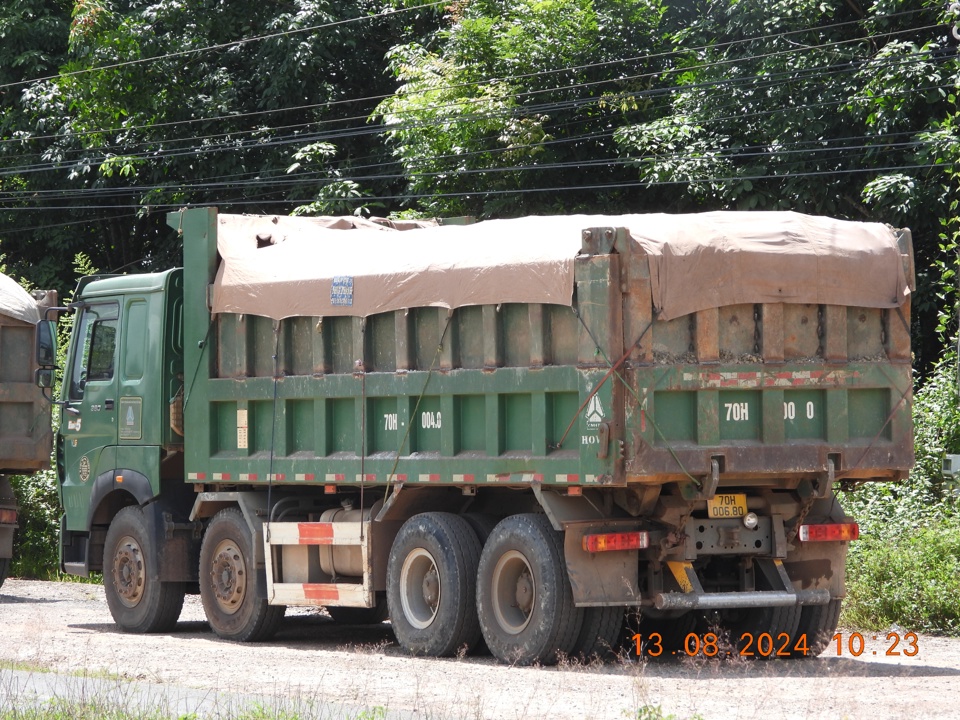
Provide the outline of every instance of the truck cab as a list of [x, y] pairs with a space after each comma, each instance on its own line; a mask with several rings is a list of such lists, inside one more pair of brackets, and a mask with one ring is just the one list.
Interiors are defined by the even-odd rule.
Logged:
[[56, 441], [64, 516], [62, 522], [62, 570], [83, 576], [102, 569], [102, 545], [109, 521], [124, 505], [144, 505], [160, 495], [162, 486], [178, 478], [182, 482], [183, 435], [177, 426], [182, 406], [183, 360], [181, 324], [183, 295], [181, 270], [130, 276], [84, 278], [78, 287], [73, 307], [77, 314], [66, 363], [60, 401], [61, 422]]

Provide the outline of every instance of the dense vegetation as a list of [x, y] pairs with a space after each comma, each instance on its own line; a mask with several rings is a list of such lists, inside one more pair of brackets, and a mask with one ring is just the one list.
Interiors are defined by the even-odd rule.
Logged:
[[[909, 226], [914, 234], [919, 288], [914, 299], [914, 344], [920, 389], [916, 403], [918, 467], [908, 484], [854, 490], [848, 501], [864, 521], [864, 536], [851, 565], [852, 582], [880, 582], [893, 565], [869, 560], [897, 545], [957, 560], [955, 497], [938, 476], [943, 450], [960, 450], [953, 358], [941, 358], [955, 327], [960, 141], [958, 22], [942, 0], [584, 0], [278, 0], [269, 4], [247, 0], [6, 0], [0, 8], [0, 252], [12, 274], [68, 295], [77, 275], [71, 261], [80, 251], [104, 271], [141, 271], [177, 263], [178, 241], [165, 225], [165, 211], [193, 204], [214, 204], [229, 212], [506, 216], [567, 212], [678, 212], [717, 209], [788, 209]], [[27, 512], [16, 572], [51, 568], [54, 481], [48, 476], [18, 484]], [[951, 618], [930, 620], [929, 626], [957, 628], [956, 605]], [[914, 617], [892, 609], [890, 617]]]

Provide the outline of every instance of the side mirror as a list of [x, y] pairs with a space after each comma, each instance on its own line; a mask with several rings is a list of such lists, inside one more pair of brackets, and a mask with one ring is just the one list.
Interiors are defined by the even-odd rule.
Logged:
[[[37, 363], [41, 369], [48, 368], [54, 368], [56, 364], [57, 345], [56, 338], [56, 328], [55, 323], [51, 320], [42, 320], [37, 323], [36, 342], [36, 357]], [[53, 385], [49, 385], [40, 387], [49, 387]], [[39, 385], [39, 373], [37, 379]]]
[[38, 368], [35, 373], [35, 384], [42, 389], [49, 389], [53, 388], [55, 380], [55, 372], [53, 368]]

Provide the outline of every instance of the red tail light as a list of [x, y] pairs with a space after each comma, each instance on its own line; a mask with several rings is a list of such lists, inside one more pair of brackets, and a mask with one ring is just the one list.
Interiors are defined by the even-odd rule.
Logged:
[[592, 553], [599, 552], [643, 549], [649, 547], [649, 534], [645, 532], [624, 532], [622, 533], [610, 533], [585, 535], [582, 539], [582, 546], [584, 551]]
[[0, 509], [0, 524], [17, 524], [17, 511], [10, 509]]
[[856, 522], [851, 523], [825, 524], [818, 524], [802, 525], [799, 529], [799, 539], [803, 542], [842, 541], [851, 541], [859, 538], [859, 527]]

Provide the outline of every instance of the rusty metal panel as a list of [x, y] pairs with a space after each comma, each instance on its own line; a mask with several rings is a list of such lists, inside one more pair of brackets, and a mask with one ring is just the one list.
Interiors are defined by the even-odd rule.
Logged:
[[847, 307], [847, 327], [848, 355], [851, 360], [873, 360], [886, 359], [886, 311], [875, 308], [865, 308]]
[[810, 304], [783, 304], [784, 360], [789, 361], [816, 361], [822, 357], [821, 336], [822, 332], [821, 321], [821, 306]]
[[650, 362], [653, 358], [653, 337], [652, 333], [653, 315], [653, 308], [650, 301], [651, 289], [648, 264], [642, 256], [632, 258], [632, 247], [630, 243], [623, 243], [617, 246], [621, 256], [621, 288], [623, 292], [623, 339], [625, 348], [632, 347], [631, 360], [638, 362]]
[[696, 340], [697, 360], [701, 363], [710, 363], [719, 362], [720, 358], [719, 323], [719, 311], [716, 307], [696, 312]]
[[719, 311], [719, 336], [721, 361], [727, 362], [732, 361], [742, 362], [747, 361], [758, 362], [760, 353], [759, 306], [751, 304], [740, 304], [721, 307]]
[[785, 348], [784, 305], [777, 303], [762, 304], [760, 329], [761, 335], [761, 354], [765, 363], [775, 363], [784, 361]]
[[670, 365], [694, 362], [694, 315], [680, 317], [667, 321], [656, 320], [652, 328], [652, 349], [654, 361], [659, 364]]
[[[50, 422], [51, 406], [34, 382], [35, 364], [35, 326], [0, 314], [0, 472], [31, 472], [49, 467], [52, 444], [52, 432]], [[52, 302], [56, 305], [56, 293], [52, 293]]]

